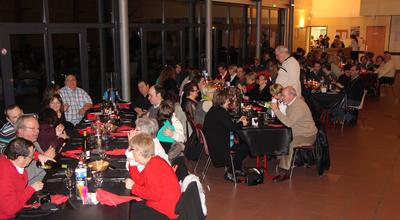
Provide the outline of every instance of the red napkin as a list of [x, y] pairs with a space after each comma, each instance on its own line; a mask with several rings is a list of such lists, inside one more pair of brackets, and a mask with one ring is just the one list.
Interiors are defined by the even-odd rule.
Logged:
[[257, 111], [261, 111], [263, 109], [260, 107], [252, 107], [253, 110]]
[[143, 200], [138, 197], [132, 196], [120, 196], [109, 192], [102, 189], [97, 189], [96, 192], [96, 199], [101, 203], [99, 204], [111, 206], [116, 206], [122, 203], [128, 202], [132, 200], [140, 201]]
[[118, 103], [119, 108], [124, 109], [129, 109], [130, 107], [130, 103]]
[[79, 157], [76, 155], [82, 153], [82, 150], [80, 149], [75, 149], [77, 150], [72, 150], [66, 151], [61, 153], [61, 155], [65, 157], [75, 158]]
[[83, 132], [85, 131], [88, 133], [86, 134], [91, 134], [92, 133], [92, 129], [89, 127], [81, 129], [79, 131], [80, 136], [81, 135], [83, 135]]
[[106, 151], [106, 154], [114, 156], [125, 155], [126, 149], [112, 149], [114, 150], [110, 150]]
[[93, 105], [92, 109], [93, 108], [100, 108], [101, 107], [101, 103], [100, 103]]
[[97, 118], [97, 114], [95, 113], [88, 113], [86, 117], [88, 121], [89, 120], [95, 121]]
[[53, 195], [49, 196], [51, 197], [51, 202], [57, 205], [60, 205], [64, 203], [69, 200], [68, 196], [63, 195], [59, 194], [55, 194], [57, 195]]
[[135, 128], [132, 127], [127, 125], [123, 125], [119, 127], [115, 130], [118, 132], [125, 131], [129, 131]]
[[26, 204], [25, 203], [24, 208], [38, 208], [42, 205], [38, 202], [34, 202], [33, 204]]
[[268, 124], [269, 127], [280, 128], [284, 126], [281, 124]]
[[127, 137], [129, 133], [130, 132], [114, 132], [116, 133], [111, 133], [111, 136], [114, 137]]

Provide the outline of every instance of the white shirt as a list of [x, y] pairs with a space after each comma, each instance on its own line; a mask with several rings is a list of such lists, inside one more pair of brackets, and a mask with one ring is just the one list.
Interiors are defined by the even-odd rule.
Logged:
[[83, 116], [79, 114], [79, 109], [80, 109], [87, 103], [93, 104], [92, 103], [92, 101], [89, 95], [82, 89], [77, 87], [74, 91], [65, 85], [64, 87], [60, 89], [60, 95], [64, 104], [68, 104], [69, 106], [68, 110], [65, 113], [66, 120], [70, 122], [75, 125], [79, 123], [82, 120]]
[[301, 96], [300, 72], [300, 66], [296, 59], [293, 57], [289, 57], [284, 61], [282, 63], [282, 67], [280, 67], [278, 71], [278, 75], [275, 83], [282, 85], [284, 87], [292, 86], [296, 91], [297, 92], [297, 96]]
[[24, 168], [21, 168], [14, 164], [13, 164], [16, 168], [19, 174], [23, 174], [24, 172]]

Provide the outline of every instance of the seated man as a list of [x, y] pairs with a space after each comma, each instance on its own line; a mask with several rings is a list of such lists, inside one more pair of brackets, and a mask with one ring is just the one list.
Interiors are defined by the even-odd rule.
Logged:
[[[381, 83], [382, 84], [393, 84], [396, 72], [396, 69], [394, 64], [389, 53], [386, 52], [384, 55], [384, 62], [376, 69], [375, 73], [378, 73], [379, 83], [379, 88], [378, 92], [380, 92]], [[383, 97], [383, 92], [382, 95]]]
[[59, 90], [60, 95], [64, 103], [64, 107], [66, 108], [65, 113], [66, 120], [70, 122], [75, 125], [79, 123], [82, 119], [88, 109], [89, 110], [92, 106], [92, 101], [89, 95], [82, 89], [77, 86], [77, 80], [75, 75], [71, 73], [67, 73], [65, 81], [65, 86]]
[[23, 113], [22, 109], [17, 105], [11, 105], [7, 107], [6, 108], [4, 112], [6, 117], [7, 121], [0, 130], [0, 153], [3, 152], [6, 146], [9, 142], [15, 138], [16, 134], [16, 130], [15, 125], [17, 120]]
[[8, 144], [7, 148], [4, 155], [0, 155], [0, 198], [2, 198], [2, 202], [0, 204], [0, 219], [5, 219], [14, 218], [17, 212], [23, 208], [25, 204], [35, 192], [41, 190], [43, 187], [43, 183], [39, 181], [28, 186], [28, 179], [27, 172], [24, 168], [30, 164], [34, 156], [34, 150], [33, 143], [22, 138], [16, 138]]
[[350, 73], [351, 65], [345, 65], [344, 68], [344, 72], [343, 74], [339, 76], [338, 80], [335, 82], [334, 83], [335, 86], [341, 90], [343, 90], [349, 86], [351, 80]]
[[[177, 217], [175, 213], [175, 208], [180, 196], [180, 187], [176, 176], [172, 168], [165, 160], [160, 157], [155, 155], [154, 150], [154, 143], [152, 137], [146, 134], [138, 134], [129, 140], [129, 150], [132, 151], [134, 157], [137, 162], [145, 166], [142, 172], [139, 172], [136, 166], [128, 168], [132, 179], [126, 179], [125, 184], [126, 188], [131, 190], [131, 193], [147, 201], [145, 208], [143, 204], [135, 203], [132, 208], [133, 219], [150, 219], [167, 218], [174, 219]], [[154, 215], [150, 218], [148, 215]], [[147, 216], [147, 218], [143, 218], [143, 216]]]
[[311, 80], [319, 82], [319, 81], [324, 80], [325, 80], [324, 75], [324, 73], [322, 71], [322, 66], [320, 62], [319, 61], [315, 61], [311, 70], [307, 75], [307, 80]]
[[161, 103], [165, 95], [165, 91], [162, 87], [158, 85], [155, 85], [151, 87], [150, 86], [148, 98], [152, 106], [149, 109], [147, 115], [149, 118], [153, 118], [156, 119], [157, 117], [158, 112], [160, 103]]
[[138, 87], [139, 93], [137, 97], [136, 96], [132, 102], [131, 106], [131, 110], [132, 109], [139, 115], [141, 115], [147, 111], [151, 106], [151, 104], [149, 100], [149, 92], [150, 88], [148, 83], [144, 80], [139, 80], [137, 85]]
[[[39, 160], [42, 164], [49, 160], [54, 161], [55, 153], [55, 149], [51, 147], [45, 152], [41, 149], [37, 141], [39, 134], [39, 124], [37, 119], [32, 115], [23, 115], [18, 118], [16, 124], [16, 128], [17, 132], [16, 136], [22, 138], [26, 139], [32, 142], [35, 148], [34, 160]], [[43, 169], [37, 167], [36, 162], [30, 164], [27, 168], [28, 178], [29, 184], [39, 181], [43, 179], [46, 173]]]
[[284, 102], [287, 106], [286, 112], [286, 116], [280, 111], [277, 103], [271, 103], [271, 107], [273, 111], [279, 120], [286, 126], [292, 128], [293, 139], [289, 146], [289, 151], [288, 155], [282, 156], [280, 157], [279, 166], [280, 170], [279, 174], [274, 179], [275, 182], [281, 182], [289, 178], [290, 174], [289, 169], [291, 168], [293, 153], [293, 148], [297, 146], [311, 145], [315, 142], [317, 130], [311, 112], [309, 108], [303, 99], [297, 97], [296, 90], [292, 87], [289, 86], [282, 90], [282, 97]]
[[361, 80], [359, 77], [359, 73], [360, 69], [358, 65], [353, 65], [350, 70], [350, 74], [351, 80], [348, 85], [345, 89], [345, 90], [347, 94], [347, 105], [352, 106], [356, 106], [360, 104], [363, 94], [363, 85]]

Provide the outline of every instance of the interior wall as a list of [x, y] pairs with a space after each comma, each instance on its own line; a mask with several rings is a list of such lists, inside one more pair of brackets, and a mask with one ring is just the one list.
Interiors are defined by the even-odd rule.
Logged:
[[[400, 53], [400, 16], [392, 16], [390, 32], [389, 47], [389, 51], [392, 52]], [[393, 56], [392, 54], [392, 59], [393, 59], [396, 65], [397, 69], [400, 69], [400, 56], [398, 55]]]
[[312, 14], [312, 18], [333, 17], [337, 18], [338, 17], [345, 17], [343, 18], [352, 17], [359, 17], [360, 15], [360, 0], [322, 0], [324, 1], [318, 0], [313, 0], [312, 3], [312, 8], [311, 12]]
[[400, 1], [398, 0], [361, 0], [360, 15], [364, 16], [381, 15], [400, 15]]
[[311, 18], [311, 26], [328, 26], [328, 35], [331, 39], [330, 43], [332, 43], [337, 30], [348, 30], [347, 38], [342, 39], [342, 40], [347, 48], [350, 44], [350, 36], [351, 27], [360, 26], [360, 35], [358, 39], [359, 41], [361, 51], [365, 51], [366, 26], [385, 26], [386, 28], [385, 50], [387, 50], [389, 42], [390, 20], [390, 16], [375, 16], [373, 17], [360, 17], [338, 18]]
[[305, 10], [300, 10], [296, 9], [294, 13], [294, 20], [293, 41], [293, 51], [297, 50], [295, 49], [297, 48], [301, 48], [306, 49], [307, 47], [307, 26], [310, 26], [311, 22], [311, 19], [309, 11]]

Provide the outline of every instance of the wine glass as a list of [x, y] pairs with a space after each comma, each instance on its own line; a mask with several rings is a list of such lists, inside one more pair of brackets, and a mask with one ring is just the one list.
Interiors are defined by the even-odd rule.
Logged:
[[66, 184], [66, 189], [68, 190], [69, 194], [69, 198], [73, 197], [72, 196], [72, 190], [74, 186], [73, 181], [71, 179], [67, 179]]
[[105, 150], [101, 150], [100, 152], [99, 150], [99, 156], [101, 160], [105, 160], [107, 157], [106, 151]]
[[73, 169], [70, 167], [69, 167], [65, 169], [65, 175], [67, 179], [67, 180], [71, 180], [71, 178], [73, 174]]
[[97, 188], [101, 187], [101, 186], [103, 182], [103, 176], [101, 172], [99, 172], [93, 171], [92, 174], [93, 177], [95, 182], [95, 187]]

